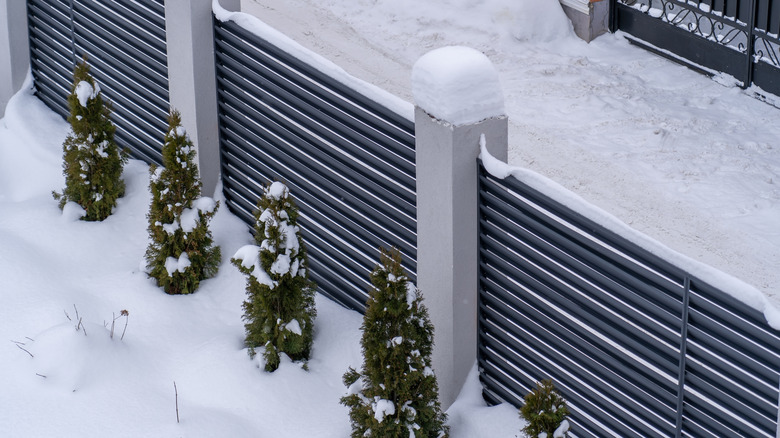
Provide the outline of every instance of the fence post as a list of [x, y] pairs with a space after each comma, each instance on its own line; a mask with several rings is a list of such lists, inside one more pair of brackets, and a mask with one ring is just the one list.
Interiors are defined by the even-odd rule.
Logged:
[[29, 69], [30, 61], [26, 2], [18, 0], [0, 0], [0, 67], [0, 105], [0, 117], [4, 116], [6, 106], [11, 97], [21, 88]]
[[[200, 175], [203, 185], [203, 195], [212, 196], [219, 179], [220, 165], [219, 151], [213, 26], [212, 17], [212, 0], [165, 0], [166, 32], [170, 105], [181, 112], [183, 125], [198, 151], [198, 160]], [[221, 0], [221, 4], [228, 10], [237, 11], [240, 7], [240, 0]]]
[[477, 161], [480, 135], [484, 133], [490, 153], [505, 162], [507, 155], [507, 121], [497, 72], [486, 56], [475, 50], [462, 47], [445, 47], [426, 54], [414, 65], [412, 76], [415, 111], [418, 233], [418, 285], [423, 295], [435, 328], [435, 340], [432, 360], [440, 388], [440, 400], [445, 410], [453, 403], [476, 360], [477, 346], [478, 253], [478, 186]]

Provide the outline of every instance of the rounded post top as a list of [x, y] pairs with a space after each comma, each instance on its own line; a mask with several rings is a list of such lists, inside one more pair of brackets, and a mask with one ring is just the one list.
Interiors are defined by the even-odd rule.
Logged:
[[472, 124], [488, 118], [504, 116], [505, 112], [503, 95], [496, 69], [488, 58], [483, 53], [471, 48], [460, 46], [448, 46], [431, 51], [421, 57], [414, 65], [412, 71], [412, 88], [415, 104], [431, 116], [454, 125]]

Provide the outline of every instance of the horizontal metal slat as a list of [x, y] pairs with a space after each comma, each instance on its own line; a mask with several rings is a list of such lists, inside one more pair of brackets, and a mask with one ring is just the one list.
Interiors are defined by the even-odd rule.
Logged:
[[[299, 224], [303, 231], [304, 237], [316, 238], [320, 243], [320, 249], [324, 246], [332, 248], [346, 245], [339, 245], [338, 241], [328, 237], [321, 224], [323, 222], [328, 223], [330, 219], [311, 208], [306, 200], [297, 195], [298, 191], [295, 191], [294, 199], [299, 206], [300, 212]], [[361, 272], [370, 271], [371, 260], [367, 255], [362, 261], [358, 258], [353, 258], [353, 255], [358, 254], [355, 247], [351, 246], [348, 250], [350, 255], [346, 255], [343, 251], [336, 253], [332, 251], [328, 251], [332, 257], [342, 262], [344, 266], [348, 267], [347, 271], [354, 272]], [[252, 179], [248, 174], [261, 171], [267, 171], [271, 168], [253, 168], [241, 161], [232, 164], [233, 169], [231, 181], [237, 181], [242, 175], [244, 181]], [[247, 199], [252, 195], [247, 190], [243, 194]], [[262, 195], [258, 193], [255, 198], [259, 199]], [[239, 188], [231, 187], [232, 190], [242, 190]], [[291, 186], [291, 189], [298, 188], [298, 185]], [[356, 282], [360, 283], [360, 278], [358, 277]], [[327, 224], [332, 227], [333, 223]], [[242, 185], [246, 188], [246, 183]]]
[[[659, 367], [670, 375], [676, 375], [678, 367], [678, 357], [673, 346], [653, 342], [642, 334], [631, 331], [623, 330], [621, 326], [615, 327], [621, 322], [606, 320], [598, 310], [590, 308], [586, 302], [578, 300], [575, 292], [543, 280], [547, 275], [531, 265], [519, 267], [514, 263], [502, 259], [494, 252], [489, 253], [483, 250], [481, 267], [484, 272], [490, 272], [491, 266], [495, 266], [504, 274], [496, 275], [487, 274], [486, 276], [506, 290], [516, 295], [524, 295], [534, 299], [542, 307], [555, 307], [554, 311], [567, 311], [573, 324], [583, 324], [588, 327], [574, 331], [587, 338], [592, 337], [589, 332], [594, 331], [604, 336]], [[599, 338], [591, 340], [597, 344], [605, 342]], [[614, 346], [607, 344], [607, 351], [612, 350]], [[653, 378], [649, 375], [645, 378]]]
[[[546, 340], [552, 345], [559, 342], [563, 351], [579, 360], [578, 364], [590, 364], [589, 370], [599, 378], [617, 378], [621, 381], [613, 384], [625, 391], [635, 388], [650, 396], [643, 401], [650, 403], [661, 402], [672, 408], [676, 403], [676, 393], [677, 389], [676, 376], [659, 374], [653, 379], [648, 379], [646, 372], [635, 371], [636, 365], [622, 357], [622, 361], [606, 360], [610, 355], [599, 352], [602, 348], [591, 339], [579, 335], [572, 325], [559, 322], [547, 314], [544, 308], [539, 308], [519, 297], [506, 295], [499, 293], [494, 294], [487, 290], [480, 297], [485, 306], [482, 317], [486, 320], [493, 320], [509, 333], [520, 336], [520, 330]], [[505, 320], [508, 325], [499, 322]], [[522, 313], [515, 314], [509, 310]]]
[[[612, 247], [614, 252], [623, 255], [612, 261], [617, 263], [626, 260], [630, 260], [637, 266], [642, 266], [642, 270], [649, 270], [669, 279], [669, 284], [681, 284], [685, 274], [680, 268], [617, 235], [613, 232], [583, 216], [564, 205], [540, 193], [516, 178], [508, 178], [499, 180], [491, 176], [481, 166], [481, 183], [483, 187], [492, 187], [497, 189], [493, 193], [500, 197], [507, 197], [506, 192], [510, 190], [517, 195], [525, 199], [521, 204], [516, 200], [509, 200], [509, 204], [521, 209], [530, 216], [535, 218], [543, 223], [547, 222], [551, 228], [557, 232], [567, 236], [587, 247], [595, 240], [600, 241], [599, 247]], [[558, 218], [566, 223], [566, 225], [555, 220], [550, 222], [549, 218]], [[573, 233], [573, 229], [580, 230]]]
[[[165, 45], [165, 40], [159, 40], [143, 38], [143, 29], [133, 27], [122, 17], [117, 17], [111, 7], [105, 6], [93, 9], [88, 4], [76, 3], [74, 10], [74, 18], [76, 22], [78, 37], [81, 37], [83, 32], [87, 31], [102, 40], [104, 46], [109, 46], [116, 52], [142, 62], [142, 66], [156, 72], [167, 72], [167, 55]], [[105, 32], [105, 28], [111, 28], [113, 32]], [[92, 7], [99, 6], [94, 3]]]
[[[148, 126], [153, 128], [152, 132], [164, 132], [167, 128], [167, 118], [168, 110], [167, 99], [156, 98], [152, 95], [145, 92], [144, 84], [137, 83], [126, 76], [120, 71], [116, 70], [113, 65], [102, 58], [96, 57], [88, 61], [91, 66], [91, 73], [105, 95], [110, 96], [112, 101], [121, 101], [123, 107], [128, 109], [129, 114], [134, 114]], [[77, 50], [84, 51], [83, 47], [79, 45]]]
[[[255, 112], [261, 113], [263, 118], [270, 118], [277, 125], [291, 132], [305, 142], [334, 150], [332, 157], [357, 172], [375, 181], [391, 193], [389, 200], [397, 196], [405, 200], [411, 199], [413, 204], [415, 183], [414, 174], [414, 164], [398, 162], [398, 157], [389, 157], [396, 162], [387, 162], [388, 154], [382, 154], [382, 148], [367, 139], [361, 144], [337, 136], [309, 116], [318, 112], [317, 108], [299, 108], [293, 98], [277, 98], [257, 86], [250, 73], [242, 75], [230, 71], [231, 74], [220, 74], [221, 91], [243, 102]], [[405, 168], [397, 168], [399, 164]]]
[[[502, 302], [499, 298], [485, 294], [482, 299], [482, 319], [486, 332], [491, 333], [490, 326], [513, 338], [497, 333], [493, 333], [494, 337], [510, 341], [514, 339], [521, 339], [532, 343], [539, 354], [554, 361], [572, 377], [597, 389], [613, 403], [631, 411], [631, 415], [641, 419], [656, 428], [664, 429], [675, 426], [669, 421], [673, 416], [676, 405], [676, 384], [668, 381], [665, 388], [657, 385], [651, 385], [639, 374], [629, 367], [609, 367], [611, 361], [605, 364], [600, 361], [603, 357], [595, 351], [589, 351], [567, 340], [576, 339], [576, 335], [557, 323], [546, 314], [529, 306], [524, 306], [525, 313], [512, 318], [510, 314], [499, 314], [501, 307], [509, 308], [521, 304]], [[504, 345], [524, 356], [532, 353], [518, 343]]]
[[53, 47], [40, 44], [36, 41], [31, 41], [30, 48], [31, 62], [36, 62], [41, 64], [45, 64], [50, 71], [55, 72], [57, 77], [60, 77], [63, 82], [72, 83], [73, 73], [73, 67], [72, 56], [67, 56], [71, 53], [69, 50], [67, 54], [62, 51], [60, 47], [55, 46]]
[[64, 102], [59, 96], [44, 89], [39, 87], [36, 93], [37, 97], [43, 101], [49, 108], [57, 114], [66, 119], [69, 115], [69, 108], [62, 103]]
[[167, 98], [168, 91], [167, 82], [167, 69], [154, 69], [155, 65], [147, 64], [148, 58], [136, 53], [126, 41], [119, 40], [107, 41], [104, 29], [81, 20], [79, 24], [78, 35], [76, 41], [77, 52], [80, 50], [89, 53], [88, 63], [92, 63], [99, 60], [112, 66], [112, 68], [143, 87], [140, 92], [142, 96], [148, 94]]
[[[366, 279], [371, 269], [368, 262], [363, 265], [355, 265], [355, 261], [347, 256], [343, 251], [338, 250], [338, 245], [331, 240], [323, 239], [321, 230], [317, 223], [310, 220], [304, 214], [308, 205], [297, 198], [297, 202], [301, 208], [301, 214], [299, 221], [304, 241], [308, 248], [311, 274], [318, 283], [322, 292], [329, 296], [342, 296], [339, 301], [361, 311], [365, 301], [365, 294], [362, 290], [367, 290], [367, 283]], [[242, 199], [253, 197], [259, 199], [260, 194], [253, 195], [248, 189], [235, 185], [239, 183], [236, 178], [240, 172], [233, 170], [230, 177], [225, 181], [230, 193], [241, 195]], [[253, 216], [245, 214], [249, 221], [253, 222]], [[341, 266], [334, 262], [338, 260], [342, 262]], [[347, 267], [342, 263], [347, 263]]]
[[[393, 138], [374, 130], [371, 119], [356, 122], [347, 114], [342, 114], [341, 110], [321, 100], [310, 91], [277, 70], [285, 67], [273, 68], [261, 59], [255, 59], [244, 53], [218, 53], [220, 77], [236, 76], [247, 81], [264, 94], [275, 99], [281, 110], [288, 106], [285, 114], [296, 119], [310, 130], [335, 142], [347, 141], [365, 148], [372, 144], [370, 152], [379, 156], [385, 161], [403, 170], [406, 175], [414, 178], [414, 139], [411, 135], [407, 138], [401, 139]], [[298, 112], [298, 117], [290, 115]]]
[[753, 424], [766, 429], [776, 428], [777, 418], [777, 394], [773, 403], [768, 403], [752, 394], [747, 394], [726, 380], [716, 376], [713, 380], [706, 378], [708, 373], [697, 367], [695, 363], [688, 366], [688, 371], [686, 375], [686, 387], [702, 394], [706, 399], [718, 404], [728, 411], [739, 417], [747, 419]]
[[[38, 51], [34, 48], [30, 51], [33, 55], [30, 60], [34, 75], [38, 82], [36, 86], [48, 85], [53, 90], [58, 90], [63, 100], [66, 100], [69, 94], [72, 83], [72, 73], [67, 72], [65, 67], [54, 62], [50, 59], [46, 53]], [[67, 102], [62, 103], [67, 107]], [[49, 84], [42, 84], [46, 82]]]
[[482, 209], [483, 218], [480, 222], [482, 232], [485, 236], [481, 240], [483, 245], [503, 247], [524, 258], [528, 259], [552, 272], [557, 276], [587, 292], [591, 299], [618, 315], [628, 319], [645, 331], [668, 342], [679, 344], [680, 320], [682, 303], [677, 303], [679, 307], [675, 315], [658, 306], [648, 297], [642, 296], [612, 280], [601, 273], [592, 269], [586, 264], [572, 257], [523, 228], [498, 215], [494, 212]]
[[387, 211], [386, 216], [408, 229], [416, 228], [414, 217], [416, 208], [413, 191], [400, 191], [398, 187], [394, 187], [357, 167], [356, 162], [348, 157], [341, 157], [334, 151], [335, 145], [324, 143], [312, 138], [307, 138], [306, 133], [299, 130], [291, 123], [278, 116], [271, 110], [260, 105], [253, 106], [249, 100], [231, 89], [224, 87], [219, 91], [221, 108], [227, 113], [241, 114], [245, 119], [235, 119], [238, 124], [251, 125], [297, 149], [301, 154], [316, 160], [330, 170], [326, 173], [343, 182], [336, 185], [349, 191], [367, 205]]
[[775, 438], [776, 434], [776, 428], [773, 428], [770, 433], [763, 431], [751, 422], [750, 418], [740, 418], [736, 417], [715, 405], [709, 400], [694, 392], [686, 391], [685, 398], [685, 416], [691, 421], [696, 423], [705, 430], [709, 430], [713, 437], [724, 437], [728, 436], [757, 438], [760, 437]]
[[414, 131], [414, 122], [406, 117], [388, 109], [380, 104], [314, 68], [284, 51], [277, 48], [233, 22], [223, 22], [216, 20], [218, 37], [223, 37], [227, 31], [246, 41], [251, 41], [253, 45], [262, 47], [263, 51], [299, 72], [303, 72], [315, 82], [320, 84], [330, 90], [334, 94], [341, 95], [340, 99], [344, 100], [348, 99], [354, 102], [356, 106], [365, 108], [375, 117], [379, 117], [386, 120], [389, 127], [394, 131], [401, 127], [408, 133]]
[[128, 99], [126, 94], [119, 93], [120, 88], [117, 82], [111, 80], [106, 76], [95, 74], [94, 76], [98, 83], [106, 86], [103, 89], [104, 98], [111, 102], [112, 110], [111, 117], [117, 127], [121, 127], [121, 129], [130, 131], [128, 134], [138, 139], [142, 147], [152, 147], [157, 146], [162, 147], [162, 141], [167, 127], [160, 118], [155, 118], [144, 115], [144, 111], [139, 108], [134, 101]]
[[121, 15], [125, 17], [135, 17], [134, 21], [149, 22], [148, 26], [144, 26], [159, 39], [165, 41], [165, 0], [145, 0], [141, 1], [133, 0], [120, 0], [115, 3], [115, 10]]
[[559, 249], [586, 262], [590, 267], [611, 277], [628, 288], [650, 295], [671, 309], [676, 308], [680, 298], [672, 295], [666, 296], [657, 292], [666, 292], [676, 287], [682, 289], [682, 274], [679, 283], [665, 280], [654, 271], [618, 252], [611, 250], [612, 246], [597, 243], [589, 238], [587, 228], [580, 232], [576, 232], [554, 219], [537, 210], [523, 200], [511, 196], [508, 191], [484, 177], [480, 181], [484, 208], [495, 210], [507, 216], [513, 217], [515, 221], [551, 243], [555, 244]]
[[109, 23], [117, 23], [127, 29], [129, 33], [133, 34], [145, 44], [158, 50], [164, 55], [165, 51], [166, 39], [164, 9], [164, 4], [157, 5], [160, 9], [156, 11], [146, 8], [146, 6], [154, 6], [154, 2], [146, 0], [139, 3], [132, 1], [114, 1], [109, 4], [105, 2], [92, 0], [88, 2], [82, 0], [79, 6], [83, 8], [90, 8], [96, 15], [105, 17]]
[[63, 12], [52, 8], [46, 8], [42, 5], [36, 2], [28, 2], [28, 23], [32, 25], [32, 31], [45, 32], [52, 38], [56, 38], [62, 41], [70, 41], [71, 30], [69, 12], [67, 11]]
[[[353, 222], [350, 215], [344, 215], [340, 213], [336, 204], [324, 202], [322, 198], [312, 195], [315, 191], [322, 190], [322, 185], [318, 183], [313, 184], [305, 179], [296, 178], [286, 181], [299, 201], [302, 210], [309, 209], [309, 215], [319, 214], [320, 219], [330, 230], [340, 230], [348, 240], [350, 236], [356, 237], [357, 246], [368, 264], [371, 264], [371, 256], [378, 246], [388, 246], [381, 243], [377, 245], [370, 243], [383, 240], [388, 237], [373, 234], [373, 229], [363, 233], [361, 226]], [[290, 162], [281, 163], [274, 160], [261, 160], [235, 148], [232, 153], [240, 153], [239, 159], [229, 160], [229, 166], [235, 166], [243, 168], [246, 173], [253, 173], [264, 174], [263, 178], [258, 176], [259, 183], [263, 184], [274, 175], [285, 174], [279, 170], [286, 168], [292, 170], [289, 166]], [[399, 248], [410, 262], [414, 260], [416, 252], [412, 242], [408, 243], [401, 239], [394, 239], [395, 243], [390, 244]], [[230, 139], [227, 135], [223, 135], [223, 140], [230, 143]]]
[[[401, 250], [411, 250], [403, 246], [403, 241], [411, 241], [415, 238], [408, 228], [392, 225], [395, 221], [392, 212], [377, 211], [375, 206], [368, 204], [369, 199], [364, 200], [348, 203], [344, 199], [353, 194], [343, 190], [343, 186], [326, 177], [322, 172], [313, 172], [310, 163], [304, 162], [299, 154], [287, 149], [294, 147], [288, 143], [283, 150], [267, 140], [258, 133], [240, 123], [230, 123], [227, 115], [223, 114], [221, 119], [225, 127], [242, 136], [246, 144], [263, 146], [262, 148], [252, 147], [253, 153], [261, 153], [264, 157], [262, 161], [267, 165], [271, 161], [283, 162], [288, 171], [283, 172], [277, 167], [277, 174], [292, 183], [292, 177], [305, 179], [313, 181], [311, 197], [318, 198], [324, 201], [328, 198], [335, 199], [327, 202], [331, 209], [339, 212], [344, 218], [361, 217], [372, 222], [368, 224], [360, 224], [350, 221], [351, 230], [366, 239], [372, 239], [368, 236], [385, 235], [396, 236]], [[277, 148], [278, 157], [271, 156], [270, 151]], [[289, 171], [297, 169], [292, 175]], [[236, 149], [242, 149], [237, 143]]]
[[[479, 365], [480, 371], [480, 382], [483, 387], [483, 397], [490, 405], [496, 405], [507, 401], [516, 406], [522, 406], [522, 397], [518, 398], [518, 394], [527, 394], [534, 388], [530, 387], [507, 387], [502, 384], [503, 380], [496, 377], [496, 373], [502, 373], [503, 371], [492, 363], [489, 363], [480, 361]], [[617, 436], [615, 432], [605, 428], [601, 425], [588, 417], [578, 410], [574, 415], [568, 417], [571, 427], [569, 435], [573, 438], [590, 437]], [[481, 355], [489, 355], [491, 352], [484, 350], [480, 350]], [[569, 405], [571, 411], [574, 406]]]
[[689, 313], [689, 337], [694, 340], [703, 344], [714, 351], [721, 357], [743, 365], [753, 373], [762, 376], [765, 381], [776, 385], [778, 381], [778, 372], [777, 365], [780, 360], [774, 352], [766, 350], [754, 342], [752, 338], [741, 333], [735, 329], [733, 330], [727, 325], [723, 326], [719, 325], [717, 320], [712, 319], [711, 315], [705, 315], [696, 308], [690, 308]]
[[[582, 391], [571, 385], [561, 372], [556, 369], [558, 365], [538, 354], [532, 357], [522, 356], [496, 342], [492, 347], [481, 346], [486, 349], [481, 352], [483, 356], [495, 357], [500, 360], [482, 362], [482, 366], [485, 373], [501, 380], [506, 384], [508, 383], [496, 375], [495, 371], [491, 372], [491, 368], [498, 371], [502, 374], [509, 375], [516, 374], [518, 369], [527, 376], [534, 376], [529, 383], [545, 378], [553, 379], [556, 387], [566, 400], [570, 411], [569, 421], [575, 424], [581, 422], [588, 423], [592, 426], [607, 426], [612, 429], [596, 436], [640, 436], [647, 437], [653, 435], [637, 431], [635, 423], [628, 424], [618, 419], [602, 405], [594, 402], [587, 395], [597, 391]], [[580, 414], [585, 412], [592, 414], [587, 417]], [[493, 332], [497, 335], [501, 332]]]
[[[492, 303], [491, 312], [500, 312], [500, 308], [497, 303], [513, 304], [511, 308], [517, 311], [524, 310], [523, 316], [538, 324], [542, 321], [546, 321], [549, 325], [536, 331], [537, 335], [543, 337], [554, 335], [561, 339], [562, 344], [570, 343], [571, 347], [585, 352], [581, 358], [592, 364], [597, 364], [596, 369], [611, 370], [620, 367], [620, 372], [631, 379], [641, 390], [668, 405], [676, 403], [676, 394], [671, 394], [676, 388], [676, 379], [675, 374], [668, 373], [664, 375], [617, 352], [587, 330], [583, 331], [576, 322], [572, 323], [563, 318], [555, 320], [548, 316], [550, 309], [539, 300], [529, 295], [525, 298], [503, 294], [498, 291], [494, 293], [488, 288], [482, 292], [480, 299], [486, 303]], [[511, 313], [504, 312], [495, 314], [491, 313], [483, 314], [481, 318], [490, 319], [498, 319], [502, 318], [510, 320]], [[520, 318], [511, 318], [514, 324], [532, 330]], [[514, 332], [508, 327], [503, 327], [510, 332]], [[482, 284], [490, 285], [490, 281]], [[496, 287], [501, 285], [496, 281]], [[542, 331], [548, 329], [548, 334]]]
[[770, 401], [777, 402], [778, 382], [778, 372], [777, 367], [771, 367], [763, 364], [757, 363], [732, 346], [724, 343], [713, 336], [694, 327], [689, 327], [688, 356], [700, 361], [712, 369], [736, 381], [746, 389], [765, 395]]
[[763, 313], [753, 308], [731, 296], [699, 280], [691, 279], [691, 306], [700, 310], [714, 319], [716, 327], [728, 326], [731, 331], [742, 333], [753, 343], [757, 345], [757, 351], [769, 352], [769, 355], [763, 355], [763, 360], [772, 362], [780, 360], [780, 331], [769, 326]]
[[[325, 294], [332, 295], [334, 291], [347, 292], [352, 288], [358, 290], [360, 282], [359, 276], [354, 276], [357, 282], [347, 280], [348, 287], [345, 287], [346, 274], [352, 277], [352, 272], [333, 262], [336, 258], [327, 252], [333, 248], [325, 242], [326, 251], [320, 245], [323, 241], [310, 231], [310, 221], [299, 222], [305, 243], [308, 249], [310, 273], [319, 285], [319, 290]], [[254, 197], [248, 189], [240, 185], [232, 176], [227, 182], [231, 185], [231, 193], [240, 195], [243, 200], [252, 197], [259, 198], [260, 194]], [[362, 305], [359, 300], [353, 300], [348, 301]], [[361, 294], [350, 293], [349, 296], [358, 296]], [[302, 213], [301, 219], [305, 218]]]
[[[312, 188], [306, 184], [302, 185], [298, 182], [287, 183], [295, 195], [302, 212], [317, 218], [318, 223], [323, 225], [318, 225], [333, 230], [340, 230], [348, 236], [352, 235], [354, 229], [341, 225], [333, 219], [339, 217], [326, 205], [314, 198], [305, 196]], [[352, 257], [362, 254], [360, 258], [354, 260], [363, 260], [357, 265], [363, 267], [369, 271], [374, 262], [371, 255], [380, 245], [370, 244], [371, 240], [361, 237], [356, 240], [352, 239], [349, 251]], [[258, 162], [250, 156], [245, 156], [243, 160], [237, 160], [233, 162], [232, 167], [239, 167], [243, 169], [243, 173], [250, 173], [259, 172], [266, 175], [272, 175], [276, 172], [273, 167]], [[233, 180], [237, 176], [235, 172], [231, 172]], [[258, 176], [256, 180], [267, 180]], [[262, 195], [257, 192], [256, 200]], [[404, 244], [396, 246], [403, 248]], [[229, 189], [236, 189], [230, 185]]]

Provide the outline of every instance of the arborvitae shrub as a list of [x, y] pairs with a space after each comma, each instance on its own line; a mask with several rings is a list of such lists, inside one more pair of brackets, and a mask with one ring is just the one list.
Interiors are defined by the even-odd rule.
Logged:
[[169, 116], [169, 125], [162, 150], [163, 167], [150, 166], [150, 187], [152, 198], [147, 218], [150, 242], [146, 252], [147, 271], [168, 294], [189, 294], [197, 289], [201, 280], [214, 276], [217, 272], [221, 257], [219, 246], [214, 245], [209, 223], [220, 204], [209, 197], [201, 197], [201, 184], [195, 159], [195, 149], [182, 126], [179, 112], [173, 110]]
[[521, 416], [528, 424], [522, 431], [530, 438], [566, 438], [569, 427], [567, 417], [569, 412], [564, 399], [555, 388], [552, 380], [543, 380], [537, 383], [537, 387], [524, 397], [524, 406], [520, 409]]
[[362, 326], [362, 348], [364, 360], [360, 373], [351, 368], [344, 375], [344, 383], [348, 388], [347, 395], [341, 398], [341, 403], [349, 407], [353, 438], [374, 437], [378, 438], [395, 437], [410, 437], [424, 438], [448, 436], [448, 427], [444, 424], [447, 416], [442, 412], [438, 397], [438, 387], [436, 378], [431, 368], [431, 356], [433, 345], [433, 328], [419, 291], [409, 280], [401, 264], [401, 255], [395, 248], [389, 252], [382, 250], [380, 263], [370, 275], [372, 285]]
[[110, 119], [111, 108], [110, 103], [104, 101], [99, 86], [91, 75], [85, 58], [74, 70], [74, 80], [68, 100], [70, 111], [68, 121], [71, 125], [71, 129], [63, 144], [63, 169], [66, 185], [62, 193], [53, 192], [54, 198], [58, 200], [61, 209], [69, 202], [75, 202], [85, 210], [84, 220], [93, 221], [100, 221], [108, 217], [116, 205], [117, 199], [124, 194], [125, 186], [121, 178], [122, 168], [127, 159], [127, 154], [119, 149], [114, 140], [115, 127]]
[[285, 354], [294, 361], [305, 361], [309, 358], [313, 336], [313, 322], [316, 315], [314, 300], [315, 284], [308, 279], [308, 262], [306, 249], [297, 224], [298, 210], [286, 186], [280, 182], [273, 182], [265, 188], [255, 213], [255, 240], [257, 244], [244, 246], [235, 254], [232, 260], [239, 270], [248, 276], [247, 289], [247, 299], [243, 304], [246, 335], [245, 344], [249, 349], [250, 357], [255, 357], [255, 348], [264, 347], [263, 355], [267, 372], [279, 368], [281, 353]]

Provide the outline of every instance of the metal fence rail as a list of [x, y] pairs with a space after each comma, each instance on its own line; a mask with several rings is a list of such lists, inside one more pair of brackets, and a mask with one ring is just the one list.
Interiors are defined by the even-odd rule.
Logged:
[[570, 405], [573, 437], [633, 436], [654, 437], [685, 436], [730, 436], [775, 437], [777, 433], [780, 334], [768, 326], [762, 314], [582, 216], [511, 177], [501, 181], [482, 171], [480, 179], [480, 321], [479, 363], [486, 398], [494, 402], [509, 401], [517, 406], [538, 380], [551, 377]]
[[28, 0], [28, 18], [31, 53], [31, 64], [38, 96], [52, 109], [64, 117], [69, 115], [67, 100], [71, 85], [74, 66], [86, 55], [93, 75], [113, 107], [112, 119], [117, 127], [116, 138], [120, 146], [129, 148], [131, 155], [149, 162], [161, 163], [162, 138], [167, 128], [169, 105], [164, 0], [117, 0], [107, 1], [85, 0]]
[[368, 275], [378, 261], [378, 247], [396, 246], [401, 250], [407, 271], [415, 279], [416, 265], [416, 220], [413, 122], [380, 105], [234, 23], [215, 20], [221, 161], [224, 190], [228, 207], [250, 225], [254, 222], [252, 213], [261, 194], [261, 186], [272, 180], [281, 180], [289, 186], [301, 212], [299, 220], [309, 253], [311, 275], [321, 292], [347, 307], [362, 310], [367, 297]]

